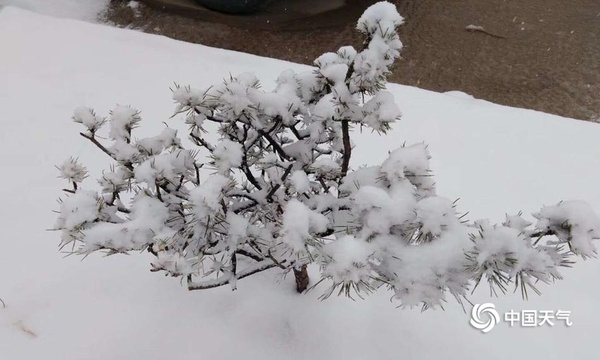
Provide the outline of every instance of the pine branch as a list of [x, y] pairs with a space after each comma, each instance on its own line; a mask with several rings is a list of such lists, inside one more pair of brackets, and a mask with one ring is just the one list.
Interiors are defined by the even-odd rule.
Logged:
[[182, 187], [184, 183], [185, 177], [184, 175], [181, 175], [179, 180], [179, 184], [177, 186], [175, 190], [175, 192], [179, 192]]
[[195, 171], [196, 179], [194, 183], [197, 186], [201, 185], [200, 184], [200, 168], [201, 168], [203, 164], [202, 164], [199, 166], [197, 165], [195, 161], [194, 162], [194, 167]]
[[258, 262], [265, 260], [265, 258], [249, 252], [250, 251], [242, 250], [244, 249], [239, 249], [235, 251], [237, 252], [235, 253], [242, 255]]
[[548, 229], [547, 230], [543, 230], [536, 232], [530, 234], [529, 237], [531, 238], [535, 238], [552, 235], [556, 235], [556, 232], [552, 230]]
[[183, 194], [181, 194], [178, 190], [174, 191], [168, 188], [166, 184], [160, 184], [160, 186], [157, 182], [158, 187], [170, 195], [171, 195], [178, 198], [179, 199], [184, 201], [188, 201], [189, 200], [187, 196]]
[[270, 134], [265, 132], [261, 130], [259, 130], [259, 134], [265, 138], [273, 148], [276, 153], [280, 155], [279, 156], [285, 160], [289, 160], [288, 161], [292, 159], [285, 151], [280, 145], [280, 144], [273, 139]]
[[122, 206], [117, 206], [117, 210], [120, 212], [128, 214], [132, 213], [131, 212], [131, 210]]
[[259, 204], [257, 201], [252, 199], [253, 200], [243, 203], [239, 203], [239, 207], [233, 207], [233, 209], [232, 211], [237, 214], [248, 210], [251, 209]]
[[214, 151], [214, 147], [203, 139], [195, 135], [194, 135], [191, 131], [189, 135], [195, 143], [196, 145], [205, 147], [210, 153], [213, 153]]
[[325, 193], [329, 193], [329, 189], [327, 185], [325, 183], [323, 178], [322, 177], [318, 177], [318, 180], [322, 187]]
[[81, 132], [80, 131], [80, 135], [89, 140], [101, 150], [105, 153], [112, 158], [116, 160], [114, 154], [112, 153], [105, 147], [99, 142], [97, 141], [93, 135], [86, 135], [85, 133]]
[[349, 167], [352, 149], [350, 140], [349, 131], [349, 120], [342, 120], [342, 124], [343, 146], [344, 146], [343, 159], [341, 171], [341, 178], [344, 178], [347, 174]]
[[155, 189], [158, 200], [159, 200], [164, 203], [164, 201], [162, 197], [162, 195], [160, 191], [160, 187], [158, 182], [155, 182]]
[[[101, 150], [106, 154], [112, 158], [113, 160], [118, 161], [115, 155], [111, 152], [103, 145], [98, 141], [96, 139], [94, 135], [87, 135], [84, 133], [80, 132], [80, 135], [90, 141]], [[133, 171], [133, 167], [131, 163], [128, 162], [123, 164], [128, 170]]]
[[281, 178], [281, 182], [275, 185], [270, 191], [266, 197], [267, 201], [268, 202], [272, 202], [272, 198], [273, 196], [285, 181], [289, 175], [293, 166], [294, 165], [290, 164], [284, 173]]
[[247, 157], [245, 152], [242, 159], [242, 164], [241, 169], [244, 174], [249, 182], [258, 190], [262, 190], [262, 187], [252, 173], [247, 162]]
[[187, 279], [188, 286], [188, 290], [192, 291], [195, 290], [200, 290], [214, 288], [226, 285], [233, 279], [240, 280], [244, 278], [255, 274], [272, 268], [276, 266], [271, 260], [264, 260], [248, 268], [234, 276], [231, 272], [221, 277], [216, 279], [197, 282], [193, 282], [190, 274]]
[[237, 256], [236, 252], [233, 252], [231, 255], [231, 260], [230, 258], [231, 264], [231, 273], [232, 273], [234, 278], [235, 278], [237, 271]]
[[306, 135], [301, 135], [299, 131], [296, 129], [295, 124], [291, 126], [288, 127], [297, 139], [298, 140], [303, 140], [310, 137], [310, 133], [304, 134]]

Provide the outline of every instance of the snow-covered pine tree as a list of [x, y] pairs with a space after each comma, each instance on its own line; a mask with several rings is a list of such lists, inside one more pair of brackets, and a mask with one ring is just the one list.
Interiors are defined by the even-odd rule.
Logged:
[[[519, 215], [507, 216], [505, 223], [494, 225], [487, 221], [465, 222], [456, 212], [454, 202], [436, 194], [426, 145], [405, 146], [390, 153], [381, 165], [355, 169], [349, 166], [353, 147], [350, 137], [351, 129], [365, 127], [384, 134], [401, 115], [392, 95], [385, 90], [386, 78], [402, 47], [396, 29], [404, 21], [392, 3], [381, 2], [369, 7], [358, 21], [357, 29], [367, 38], [361, 52], [349, 46], [315, 59], [316, 70], [306, 73], [282, 72], [273, 91], [263, 91], [256, 76], [245, 73], [202, 90], [184, 86], [173, 89], [178, 114], [188, 123], [191, 148], [186, 148], [175, 130], [168, 127], [154, 137], [134, 139], [132, 132], [141, 122], [140, 111], [118, 105], [106, 120], [87, 108], [77, 108], [72, 119], [86, 128], [81, 134], [115, 162], [98, 180], [99, 188], [88, 190], [81, 186], [88, 171], [72, 158], [59, 167], [61, 177], [73, 184], [61, 206], [56, 228], [62, 232], [61, 243], [81, 255], [103, 250], [111, 254], [148, 249], [155, 257], [151, 270], [186, 279], [189, 290], [207, 289], [229, 284], [235, 290], [238, 280], [272, 268], [295, 272], [298, 291], [304, 291], [309, 283], [306, 265], [318, 264], [322, 280], [330, 283], [323, 297], [336, 292], [348, 295], [367, 293], [384, 285], [403, 306], [421, 305], [426, 308], [442, 304], [448, 292], [460, 301], [479, 281], [486, 280], [493, 290], [505, 291], [512, 282], [526, 294], [536, 281], [549, 282], [560, 277], [558, 267], [571, 265], [572, 255], [595, 256], [592, 240], [600, 237], [600, 220], [586, 203], [571, 200], [540, 209], [534, 225]], [[97, 134], [108, 127], [108, 142]], [[205, 134], [206, 127], [218, 127], [216, 134]]]

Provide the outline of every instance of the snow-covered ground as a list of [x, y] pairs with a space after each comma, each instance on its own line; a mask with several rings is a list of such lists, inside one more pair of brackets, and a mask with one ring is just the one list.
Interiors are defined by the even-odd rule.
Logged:
[[[469, 315], [451, 300], [444, 311], [397, 310], [383, 291], [361, 302], [338, 298], [320, 302], [316, 292], [301, 296], [294, 293], [293, 279], [281, 279], [276, 271], [241, 281], [236, 292], [226, 288], [190, 293], [176, 281], [149, 272], [149, 257], [144, 254], [111, 257], [65, 258], [57, 251], [59, 233], [44, 231], [54, 223], [60, 189], [64, 186], [53, 166], [74, 155], [91, 168], [92, 178], [110, 162], [76, 133], [80, 130], [70, 119], [74, 107], [86, 104], [104, 115], [117, 103], [141, 108], [145, 124], [137, 136], [152, 134], [166, 121], [182, 128], [180, 119], [168, 119], [174, 109], [169, 88], [173, 82], [201, 86], [218, 82], [230, 73], [254, 72], [269, 88], [280, 71], [291, 68], [301, 71], [306, 66], [179, 42], [162, 37], [69, 20], [46, 17], [9, 6], [0, 11], [0, 147], [2, 215], [0, 219], [0, 296], [8, 306], [0, 309], [0, 359], [232, 359], [371, 359], [472, 358], [505, 359], [511, 357], [534, 359], [595, 358], [597, 335], [600, 331], [600, 311], [598, 307], [600, 261], [581, 261], [573, 270], [564, 270], [565, 279], [552, 286], [540, 286], [544, 294], [525, 303], [516, 295], [490, 299], [485, 285], [471, 297], [473, 302], [494, 302], [498, 310], [571, 310], [572, 327], [511, 328], [503, 321], [487, 335], [469, 327]], [[600, 126], [532, 111], [499, 106], [458, 93], [441, 94], [404, 86], [390, 85], [404, 116], [387, 137], [365, 134], [355, 137], [354, 166], [378, 163], [399, 144], [424, 141], [429, 144], [440, 195], [460, 199], [460, 211], [470, 211], [469, 219], [488, 217], [501, 222], [505, 212], [531, 212], [564, 199], [584, 199], [600, 211]], [[29, 2], [0, 0], [0, 5]]]
[[95, 21], [100, 13], [107, 7], [109, 0], [0, 0], [0, 9], [4, 6], [12, 6], [21, 8], [39, 13], [56, 17], [77, 19], [87, 21]]

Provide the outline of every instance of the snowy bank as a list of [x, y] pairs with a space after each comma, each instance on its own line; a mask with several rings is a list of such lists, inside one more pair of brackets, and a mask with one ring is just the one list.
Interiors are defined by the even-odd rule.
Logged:
[[0, 9], [4, 6], [11, 6], [18, 7], [41, 14], [61, 18], [68, 18], [94, 22], [98, 19], [98, 15], [108, 7], [109, 0], [26, 0], [0, 0]]
[[[291, 278], [281, 279], [275, 271], [240, 282], [235, 293], [227, 288], [189, 293], [175, 281], [149, 272], [149, 256], [136, 254], [106, 258], [66, 259], [57, 251], [58, 233], [45, 232], [55, 221], [56, 198], [64, 185], [54, 167], [70, 156], [78, 157], [97, 173], [109, 162], [76, 133], [80, 129], [70, 118], [75, 107], [87, 105], [104, 115], [117, 103], [138, 107], [151, 131], [162, 128], [162, 121], [181, 125], [182, 120], [170, 119], [173, 109], [169, 87], [174, 82], [199, 86], [218, 82], [226, 76], [251, 70], [270, 88], [279, 72], [289, 68], [303, 70], [306, 66], [174, 41], [166, 38], [80, 22], [49, 18], [8, 6], [0, 12], [0, 79], [0, 113], [4, 127], [0, 133], [0, 160], [4, 168], [0, 195], [4, 201], [2, 249], [0, 253], [0, 296], [8, 306], [0, 309], [0, 357], [11, 359], [93, 359], [230, 358], [295, 359], [318, 358], [383, 359], [449, 357], [471, 358], [484, 353], [491, 359], [502, 359], [516, 354], [532, 359], [593, 358], [595, 335], [600, 329], [600, 313], [596, 307], [598, 261], [579, 262], [574, 270], [562, 271], [566, 279], [553, 286], [539, 286], [544, 294], [525, 303], [517, 295], [490, 299], [484, 285], [472, 298], [473, 302], [494, 302], [499, 311], [530, 309], [572, 311], [573, 327], [511, 328], [504, 322], [485, 336], [468, 325], [469, 316], [455, 303], [449, 302], [445, 311], [396, 310], [383, 293], [355, 303], [343, 298], [319, 302], [317, 292], [302, 296], [295, 295]], [[435, 93], [399, 85], [389, 86], [405, 116], [385, 138], [366, 133], [355, 138], [354, 166], [379, 162], [400, 144], [424, 141], [429, 145], [440, 193], [460, 199], [459, 210], [470, 211], [469, 219], [487, 217], [500, 222], [505, 212], [534, 211], [563, 199], [583, 199], [600, 209], [600, 190], [596, 180], [600, 167], [600, 127], [592, 124], [531, 111], [498, 106], [484, 101]]]

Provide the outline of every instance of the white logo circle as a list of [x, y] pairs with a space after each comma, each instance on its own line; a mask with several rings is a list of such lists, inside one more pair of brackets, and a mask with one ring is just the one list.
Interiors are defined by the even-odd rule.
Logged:
[[[494, 327], [500, 321], [500, 317], [498, 313], [495, 309], [495, 305], [491, 303], [486, 303], [482, 304], [475, 304], [472, 310], [471, 315], [470, 324], [475, 328], [482, 331], [484, 333], [491, 331]], [[487, 318], [482, 320], [482, 315]]]

